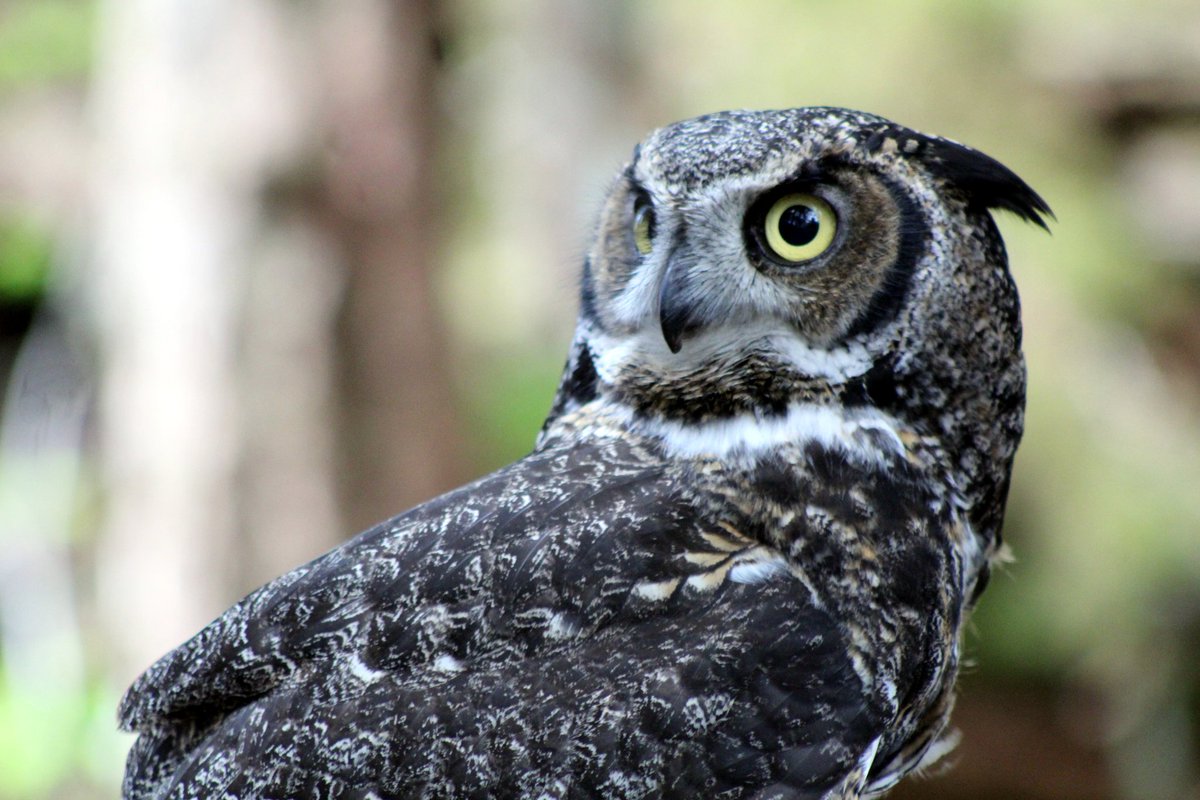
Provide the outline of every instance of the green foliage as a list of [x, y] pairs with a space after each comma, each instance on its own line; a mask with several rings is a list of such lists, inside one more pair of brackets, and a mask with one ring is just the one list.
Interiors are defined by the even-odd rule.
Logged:
[[476, 366], [472, 372], [470, 386], [464, 386], [464, 396], [469, 404], [466, 415], [471, 426], [471, 438], [475, 445], [475, 456], [482, 472], [496, 469], [529, 453], [548, 410], [561, 373], [566, 348], [563, 353], [545, 354], [532, 357], [528, 354], [513, 354], [494, 356]]
[[115, 701], [110, 692], [81, 688], [80, 693], [42, 684], [39, 688], [14, 685], [9, 676], [0, 671], [0, 800], [55, 796], [65, 784], [112, 785], [118, 779], [113, 766], [120, 763], [120, 753], [127, 745], [113, 732], [113, 711]]
[[86, 74], [91, 63], [96, 5], [90, 0], [20, 0], [0, 6], [0, 89], [19, 89], [31, 83], [56, 79], [80, 77]]
[[30, 221], [18, 218], [0, 219], [0, 303], [28, 304], [37, 300], [45, 291], [50, 272], [52, 248], [51, 236], [46, 231]]

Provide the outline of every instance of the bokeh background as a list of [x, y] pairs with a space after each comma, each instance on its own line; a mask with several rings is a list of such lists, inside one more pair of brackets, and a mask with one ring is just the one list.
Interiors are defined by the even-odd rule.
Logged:
[[526, 453], [550, 400], [572, 327], [579, 256], [607, 181], [648, 128], [719, 108], [832, 104], [863, 108], [979, 147], [1010, 165], [1046, 197], [1059, 217], [1051, 236], [1000, 215], [1024, 301], [1031, 390], [1006, 531], [1016, 560], [994, 580], [971, 627], [957, 723], [965, 735], [949, 770], [903, 786], [896, 798], [1200, 798], [1200, 5], [1193, 0], [920, 0], [916, 2], [472, 0], [0, 0], [0, 798], [115, 797], [128, 736], [114, 731], [114, 704], [134, 675], [254, 586], [330, 547], [358, 529]]

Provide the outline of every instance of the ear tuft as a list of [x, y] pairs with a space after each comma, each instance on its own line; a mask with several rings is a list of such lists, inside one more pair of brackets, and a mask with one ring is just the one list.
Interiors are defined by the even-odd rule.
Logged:
[[976, 210], [1003, 209], [1014, 213], [1023, 219], [1048, 230], [1046, 218], [1054, 219], [1053, 212], [1043, 198], [1011, 170], [990, 156], [951, 140], [916, 133], [910, 130], [897, 128], [876, 133], [867, 143], [869, 149], [889, 146], [890, 140], [899, 151], [922, 162], [934, 176], [945, 181], [965, 196], [969, 207]]

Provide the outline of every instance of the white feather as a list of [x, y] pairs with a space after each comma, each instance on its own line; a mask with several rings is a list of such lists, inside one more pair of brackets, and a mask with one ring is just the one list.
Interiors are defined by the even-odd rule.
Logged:
[[775, 575], [787, 572], [789, 568], [787, 562], [781, 555], [767, 560], [740, 562], [733, 565], [728, 574], [728, 579], [736, 583], [753, 584], [765, 582]]
[[785, 415], [763, 417], [747, 414], [699, 423], [652, 419], [633, 419], [631, 412], [629, 424], [641, 432], [661, 440], [672, 455], [683, 457], [707, 456], [721, 458], [737, 455], [753, 456], [789, 444], [819, 443], [827, 447], [840, 449], [848, 455], [870, 463], [876, 463], [907, 454], [899, 433], [899, 424], [891, 416], [875, 409], [850, 410], [806, 403], [791, 405]]
[[347, 668], [351, 675], [364, 683], [369, 684], [374, 682], [387, 674], [386, 671], [372, 669], [365, 664], [357, 654], [353, 654], [347, 661]]
[[433, 669], [440, 672], [455, 673], [462, 671], [463, 667], [463, 663], [458, 659], [448, 654], [438, 654], [431, 665]]

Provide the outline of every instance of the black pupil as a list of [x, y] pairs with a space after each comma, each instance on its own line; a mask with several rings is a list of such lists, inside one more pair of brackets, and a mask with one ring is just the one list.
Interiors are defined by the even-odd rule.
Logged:
[[789, 245], [800, 246], [810, 243], [817, 235], [820, 227], [820, 221], [817, 212], [808, 205], [798, 204], [789, 207], [781, 215], [778, 225], [780, 235]]

